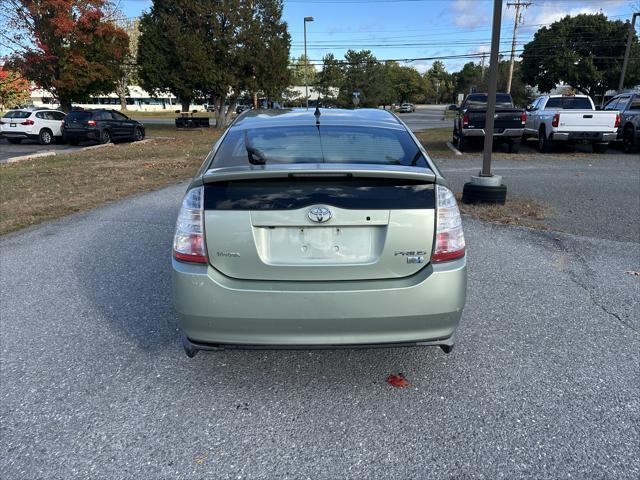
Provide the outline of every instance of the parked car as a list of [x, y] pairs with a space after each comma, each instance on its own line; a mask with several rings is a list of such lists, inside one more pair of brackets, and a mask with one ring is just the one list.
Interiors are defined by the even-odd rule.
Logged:
[[82, 141], [92, 140], [101, 143], [108, 143], [121, 140], [130, 140], [139, 141], [145, 138], [145, 129], [143, 124], [135, 120], [129, 118], [125, 115], [115, 110], [99, 109], [93, 110], [77, 110], [71, 112], [65, 117], [62, 130], [63, 136], [69, 144], [76, 145]]
[[611, 110], [620, 112], [620, 124], [617, 133], [617, 140], [622, 141], [625, 152], [630, 153], [637, 151], [640, 147], [640, 92], [631, 92], [623, 93], [613, 98], [605, 105], [604, 110], [609, 111]]
[[377, 109], [344, 110], [340, 109], [294, 110], [274, 112], [250, 111], [237, 118], [210, 153], [186, 192], [176, 225], [172, 260], [174, 304], [183, 332], [183, 344], [189, 357], [198, 351], [238, 347], [320, 347], [400, 345], [437, 345], [449, 353], [466, 298], [466, 267], [464, 235], [455, 196], [419, 141], [391, 112]]
[[[485, 138], [485, 121], [488, 95], [484, 93], [474, 93], [468, 95], [462, 103], [454, 120], [453, 137], [453, 142], [461, 152], [468, 149], [471, 138]], [[497, 93], [494, 120], [494, 128], [493, 139], [494, 143], [507, 143], [509, 153], [518, 153], [526, 119], [524, 109], [515, 108], [511, 95], [506, 93]]]
[[6, 138], [10, 143], [19, 144], [25, 139], [37, 140], [41, 145], [48, 145], [57, 140], [62, 139], [61, 126], [66, 113], [57, 110], [47, 109], [15, 109], [7, 112], [0, 120], [0, 136]]
[[401, 113], [408, 113], [415, 112], [415, 105], [411, 103], [405, 103], [401, 104], [398, 111]]
[[609, 142], [616, 139], [621, 115], [616, 111], [597, 111], [591, 98], [585, 95], [544, 95], [536, 99], [527, 109], [528, 114], [525, 129], [525, 137], [533, 137], [538, 139], [538, 151], [543, 152], [548, 152], [552, 150], [554, 143], [577, 144], [590, 144], [595, 153], [604, 153], [607, 149]]

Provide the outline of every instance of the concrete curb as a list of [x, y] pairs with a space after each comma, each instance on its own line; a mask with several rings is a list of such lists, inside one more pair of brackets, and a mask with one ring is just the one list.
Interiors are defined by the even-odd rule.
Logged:
[[[35, 153], [27, 155], [12, 157], [0, 162], [0, 164], [6, 164], [13, 163], [35, 159], [59, 155], [64, 154], [73, 154], [84, 151], [108, 147], [113, 147], [117, 146], [113, 143], [109, 143], [107, 144], [102, 144], [83, 147], [73, 150], [61, 150]], [[152, 140], [150, 139], [146, 139], [139, 142], [134, 142], [137, 144], [143, 143]]]
[[39, 158], [54, 156], [57, 154], [54, 150], [50, 152], [41, 152], [28, 155], [7, 158], [3, 163], [13, 163]]

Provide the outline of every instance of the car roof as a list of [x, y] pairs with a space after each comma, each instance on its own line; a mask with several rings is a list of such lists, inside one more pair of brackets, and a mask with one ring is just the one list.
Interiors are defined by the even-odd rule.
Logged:
[[[247, 110], [237, 118], [231, 126], [231, 129], [245, 129], [271, 127], [316, 125], [315, 108], [299, 109]], [[405, 126], [391, 113], [385, 110], [372, 108], [354, 109], [329, 109], [321, 108], [319, 121], [321, 125], [365, 126], [406, 130]]]

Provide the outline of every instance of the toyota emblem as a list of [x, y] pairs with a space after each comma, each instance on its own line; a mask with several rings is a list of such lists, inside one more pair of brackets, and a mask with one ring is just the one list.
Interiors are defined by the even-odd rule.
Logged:
[[314, 207], [309, 210], [308, 214], [308, 218], [312, 221], [318, 223], [323, 223], [329, 221], [332, 217], [332, 212], [328, 208], [317, 206], [319, 207]]

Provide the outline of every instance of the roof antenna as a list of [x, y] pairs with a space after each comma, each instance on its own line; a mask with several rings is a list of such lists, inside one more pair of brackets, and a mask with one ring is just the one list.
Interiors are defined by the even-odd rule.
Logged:
[[320, 100], [320, 96], [319, 95], [316, 104], [316, 108], [314, 114], [314, 115], [316, 119], [316, 125], [319, 125], [320, 123], [320, 119], [321, 113], [319, 109]]

